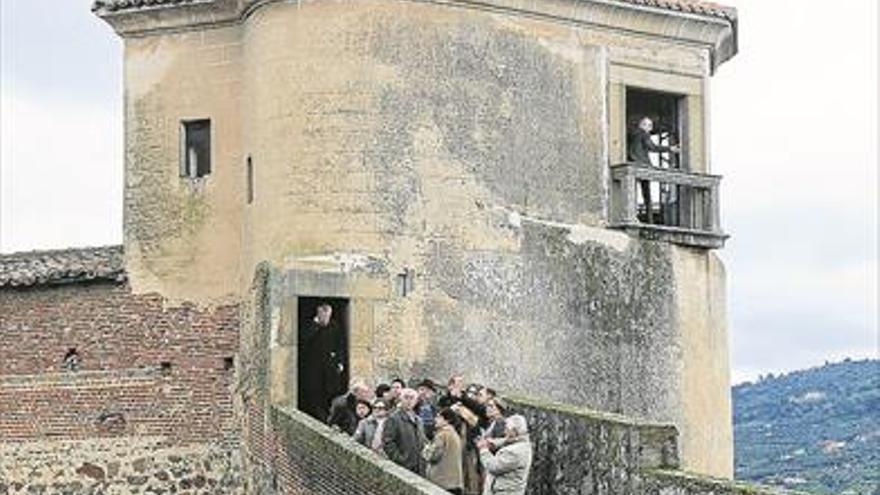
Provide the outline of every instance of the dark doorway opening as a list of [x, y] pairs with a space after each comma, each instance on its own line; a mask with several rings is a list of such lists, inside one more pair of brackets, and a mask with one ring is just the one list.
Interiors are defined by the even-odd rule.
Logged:
[[[627, 128], [628, 132], [633, 132], [638, 128], [640, 120], [645, 117], [650, 118], [654, 126], [650, 136], [656, 145], [661, 146], [684, 145], [683, 121], [682, 116], [685, 100], [683, 95], [626, 87], [626, 108]], [[652, 157], [652, 164], [657, 167], [678, 169], [682, 167], [681, 154], [667, 153], [655, 153]]]
[[[341, 298], [307, 297], [298, 297], [298, 350], [297, 389], [298, 409], [323, 422], [327, 420], [330, 402], [336, 396], [341, 394], [347, 389], [349, 380], [349, 300]], [[318, 315], [326, 304], [331, 310], [329, 321], [325, 325]]]
[[[687, 133], [686, 99], [684, 95], [626, 87], [627, 150], [628, 161], [637, 163], [641, 165], [661, 168], [687, 170], [687, 142], [683, 139]], [[639, 188], [641, 193], [637, 205], [639, 220], [644, 223], [674, 226], [683, 226], [682, 219], [688, 215], [688, 211], [683, 211], [682, 205], [687, 203], [688, 190], [678, 185], [657, 181], [639, 180]], [[650, 119], [650, 132], [643, 129], [641, 124], [644, 119]]]

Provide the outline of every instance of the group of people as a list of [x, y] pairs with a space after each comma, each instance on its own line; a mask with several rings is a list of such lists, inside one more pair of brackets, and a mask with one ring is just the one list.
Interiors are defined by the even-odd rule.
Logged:
[[492, 388], [478, 385], [465, 386], [464, 377], [452, 376], [442, 392], [430, 379], [421, 380], [411, 389], [404, 380], [398, 378], [373, 389], [363, 382], [355, 382], [348, 392], [332, 400], [327, 422], [352, 436], [354, 440], [382, 456], [415, 473], [422, 475], [451, 493], [462, 495], [519, 495], [525, 493], [532, 457], [532, 451], [526, 419], [520, 415], [507, 415], [507, 407]]
[[316, 305], [314, 317], [299, 325], [298, 342], [299, 406], [304, 412], [349, 434], [359, 443], [411, 471], [424, 476], [452, 493], [463, 495], [521, 495], [525, 493], [532, 457], [526, 419], [520, 415], [509, 415], [504, 403], [491, 388], [477, 385], [466, 386], [461, 375], [452, 376], [443, 390], [428, 379], [420, 381], [412, 388], [400, 378], [373, 388], [361, 381], [354, 381], [348, 391], [334, 398], [347, 381], [344, 332], [333, 317], [333, 307], [328, 301]]

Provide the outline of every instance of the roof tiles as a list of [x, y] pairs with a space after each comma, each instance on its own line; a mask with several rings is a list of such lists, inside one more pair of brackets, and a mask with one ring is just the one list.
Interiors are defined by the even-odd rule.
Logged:
[[121, 281], [125, 279], [123, 252], [122, 245], [100, 247], [24, 252], [0, 255], [0, 288], [21, 287], [37, 285], [50, 285], [101, 280]]
[[699, 14], [730, 19], [736, 17], [736, 12], [735, 8], [708, 1], [696, 0], [616, 0], [625, 3], [653, 7], [690, 13]]
[[92, 7], [92, 12], [102, 8], [108, 11], [132, 10], [143, 9], [155, 6], [191, 3], [196, 0], [94, 0]]
[[[617, 2], [658, 8], [730, 19], [735, 17], [735, 9], [712, 2], [700, 0], [615, 0]], [[95, 0], [92, 7], [92, 11], [103, 10], [109, 12], [144, 9], [166, 5], [168, 6], [191, 3], [195, 3], [200, 0]]]

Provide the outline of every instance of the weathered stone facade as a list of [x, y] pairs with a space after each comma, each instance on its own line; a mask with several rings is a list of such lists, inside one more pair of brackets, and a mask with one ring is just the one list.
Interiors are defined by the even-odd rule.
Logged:
[[[126, 266], [135, 292], [157, 292], [172, 301], [211, 305], [239, 301], [248, 290], [256, 264], [266, 260], [279, 271], [289, 299], [278, 304], [279, 323], [270, 363], [274, 403], [294, 405], [296, 297], [341, 297], [351, 300], [351, 366], [353, 374], [375, 380], [392, 374], [445, 376], [456, 370], [508, 390], [677, 424], [681, 430], [683, 459], [694, 470], [730, 476], [732, 465], [723, 268], [711, 252], [609, 232], [609, 165], [625, 160], [625, 93], [630, 86], [679, 94], [687, 117], [685, 152], [690, 171], [707, 172], [707, 78], [735, 49], [734, 12], [720, 9], [678, 11], [625, 3], [549, 1], [525, 6], [499, 0], [488, 10], [466, 2], [431, 4], [416, 2], [214, 2], [144, 9], [106, 1], [96, 9], [125, 39], [126, 135]], [[181, 121], [211, 118], [213, 171], [206, 178], [192, 179], [179, 176]], [[415, 290], [401, 298], [395, 288], [401, 272], [413, 276]]]
[[[77, 451], [53, 481], [61, 494], [71, 482], [96, 492], [191, 490], [209, 493], [297, 493], [283, 484], [305, 473], [323, 473], [313, 465], [282, 465], [300, 458], [285, 437], [328, 447], [334, 456], [349, 456], [295, 413], [298, 299], [308, 296], [347, 299], [351, 374], [376, 382], [394, 375], [441, 378], [457, 372], [510, 393], [567, 403], [675, 426], [677, 463], [695, 472], [731, 476], [732, 448], [723, 265], [711, 251], [611, 230], [612, 165], [626, 161], [626, 95], [629, 87], [662, 91], [679, 96], [685, 161], [691, 173], [708, 173], [708, 77], [737, 50], [735, 11], [690, 1], [509, 0], [429, 2], [374, 0], [355, 2], [232, 0], [134, 2], [103, 0], [94, 8], [125, 40], [125, 271], [90, 269], [64, 287], [40, 277], [10, 276], [28, 283], [0, 283], [4, 354], [0, 370], [0, 426], [12, 464], [0, 464], [1, 483], [21, 491], [26, 465], [44, 473], [42, 453]], [[211, 174], [196, 178], [181, 173], [183, 124], [194, 119], [211, 119]], [[313, 492], [342, 493], [364, 473], [379, 470], [376, 493], [400, 477], [386, 478], [376, 463], [343, 458], [346, 472]], [[79, 370], [59, 370], [59, 361], [73, 347], [79, 352]], [[143, 445], [149, 456], [137, 457], [127, 445]], [[64, 397], [71, 401], [67, 408], [51, 407]]]

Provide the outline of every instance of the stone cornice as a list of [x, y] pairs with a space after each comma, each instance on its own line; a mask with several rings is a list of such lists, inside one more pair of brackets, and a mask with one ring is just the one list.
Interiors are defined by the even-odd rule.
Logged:
[[[737, 53], [737, 19], [735, 10], [704, 3], [679, 0], [406, 0], [488, 11], [587, 26], [598, 29], [660, 39], [670, 42], [702, 47], [710, 51], [712, 71]], [[221, 27], [242, 22], [262, 6], [290, 0], [96, 0], [92, 10], [109, 24], [123, 37], [137, 37], [170, 32]]]

